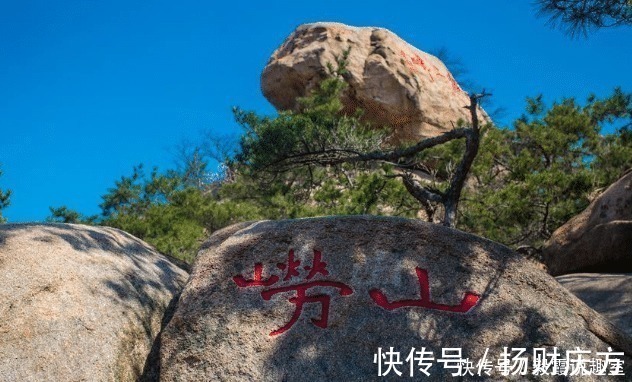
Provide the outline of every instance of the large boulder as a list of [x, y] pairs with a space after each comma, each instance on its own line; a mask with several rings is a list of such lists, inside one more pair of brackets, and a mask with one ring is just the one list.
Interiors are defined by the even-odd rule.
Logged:
[[117, 229], [64, 224], [47, 225], [19, 224], [15, 225], [0, 225], [0, 381], [135, 381], [142, 374], [148, 354], [161, 327], [163, 314], [174, 297], [178, 295], [189, 275], [141, 240]]
[[602, 314], [630, 335], [632, 335], [632, 274], [610, 274], [588, 273], [580, 273], [560, 276], [556, 277], [557, 281], [572, 292], [579, 298], [596, 311]]
[[598, 197], [582, 212], [568, 221], [554, 232], [543, 248], [543, 255], [544, 261], [552, 275], [557, 275], [580, 272], [632, 272], [632, 170], [612, 185]]
[[[436, 57], [417, 49], [386, 29], [369, 27], [359, 28], [337, 23], [316, 23], [299, 26], [272, 55], [261, 76], [261, 85], [264, 96], [279, 110], [297, 109], [297, 98], [309, 94], [329, 72], [328, 65], [336, 66], [337, 59], [343, 57], [344, 52], [349, 49], [347, 72], [343, 77], [349, 86], [343, 99], [347, 112], [353, 112], [357, 107], [364, 110], [366, 119], [376, 125], [386, 125], [392, 128], [394, 141], [409, 141], [438, 135], [453, 128], [458, 120], [470, 121], [470, 114], [464, 107], [470, 104], [469, 96], [464, 92], [443, 63]], [[480, 117], [487, 119], [486, 114], [481, 110]]]
[[[459, 369], [445, 367], [440, 359], [446, 360], [458, 351], [442, 349], [460, 348], [462, 357], [477, 363], [489, 348], [486, 360], [493, 366], [489, 371], [493, 380], [526, 379], [524, 375], [503, 376], [504, 370], [496, 368], [505, 348], [526, 348], [531, 375], [531, 353], [534, 348], [544, 348], [550, 353], [555, 350], [565, 358], [568, 351], [584, 350], [590, 352], [584, 358], [606, 359], [595, 352], [632, 352], [632, 340], [528, 260], [503, 246], [475, 236], [441, 226], [408, 219], [358, 216], [242, 223], [215, 233], [200, 251], [188, 283], [180, 298], [174, 316], [162, 333], [161, 362], [161, 381], [361, 381], [377, 379], [378, 373], [386, 373], [391, 354], [399, 353], [401, 364], [394, 365], [405, 378], [410, 374], [410, 364], [406, 360], [411, 350], [431, 352], [434, 359], [426, 377], [414, 366], [414, 377], [443, 381]], [[593, 381], [604, 376], [568, 376], [568, 380]], [[565, 377], [538, 375], [533, 379], [558, 380]], [[612, 357], [630, 363], [630, 358], [620, 354]], [[398, 376], [391, 368], [387, 377]]]

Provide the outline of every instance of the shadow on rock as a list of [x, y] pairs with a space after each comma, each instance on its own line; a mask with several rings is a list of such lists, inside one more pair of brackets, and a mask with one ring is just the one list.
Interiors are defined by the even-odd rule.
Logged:
[[[413, 220], [371, 217], [335, 217], [241, 224], [221, 231], [214, 235], [199, 254], [189, 282], [181, 297], [175, 314], [163, 333], [161, 353], [161, 380], [197, 381], [210, 379], [283, 381], [333, 380], [356, 381], [377, 379], [378, 364], [373, 362], [376, 353], [393, 349], [401, 353], [401, 373], [409, 373], [405, 359], [411, 349], [432, 351], [435, 359], [440, 359], [444, 348], [461, 348], [463, 358], [478, 361], [488, 348], [494, 366], [505, 347], [557, 349], [562, 354], [577, 347], [595, 352], [609, 348], [630, 352], [631, 340], [561, 286], [550, 276], [529, 261], [504, 246], [458, 231]], [[428, 380], [445, 380], [453, 370], [443, 368], [436, 361]], [[474, 306], [465, 311], [468, 297]], [[345, 285], [353, 293], [343, 293]], [[497, 380], [507, 378], [492, 374]]]

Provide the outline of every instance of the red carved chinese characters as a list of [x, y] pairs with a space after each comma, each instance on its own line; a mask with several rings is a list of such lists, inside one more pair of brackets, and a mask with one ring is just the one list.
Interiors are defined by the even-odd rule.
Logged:
[[466, 292], [460, 304], [458, 305], [448, 305], [435, 303], [431, 301], [429, 284], [427, 271], [416, 266], [416, 274], [419, 282], [420, 290], [420, 300], [404, 300], [389, 302], [383, 292], [377, 289], [373, 289], [369, 292], [370, 296], [377, 305], [387, 310], [392, 310], [404, 307], [424, 307], [430, 309], [453, 312], [466, 313], [476, 305], [481, 296], [471, 292]]
[[263, 299], [267, 301], [275, 294], [291, 291], [296, 291], [296, 297], [291, 297], [288, 301], [296, 305], [295, 311], [287, 324], [280, 328], [271, 332], [270, 335], [272, 336], [280, 334], [286, 331], [297, 321], [301, 314], [304, 303], [315, 302], [321, 303], [321, 315], [319, 319], [311, 319], [313, 324], [321, 328], [326, 328], [328, 323], [329, 308], [330, 302], [330, 296], [325, 294], [320, 294], [309, 296], [306, 295], [306, 291], [310, 288], [315, 287], [331, 287], [340, 289], [340, 295], [345, 296], [351, 295], [353, 291], [350, 287], [340, 282], [330, 281], [312, 281], [304, 284], [275, 288], [261, 292]]
[[282, 270], [287, 270], [286, 275], [282, 280], [286, 281], [290, 280], [293, 276], [299, 276], [299, 272], [297, 269], [300, 265], [300, 261], [294, 259], [294, 250], [292, 249], [289, 251], [287, 263], [277, 263], [277, 267]]
[[314, 250], [313, 262], [312, 266], [306, 266], [305, 269], [310, 271], [306, 278], [308, 280], [314, 277], [317, 273], [321, 273], [324, 276], [330, 275], [326, 268], [327, 264], [321, 261], [321, 256], [322, 256], [321, 252]]
[[279, 280], [279, 276], [271, 276], [266, 280], [262, 280], [262, 273], [263, 267], [261, 263], [256, 263], [254, 267], [254, 272], [253, 279], [249, 280], [245, 279], [243, 276], [239, 275], [233, 277], [234, 282], [240, 287], [265, 286], [269, 286], [274, 284]]
[[[289, 302], [295, 305], [295, 309], [289, 321], [283, 326], [271, 332], [270, 336], [278, 335], [287, 331], [296, 323], [300, 316], [305, 303], [321, 303], [321, 314], [318, 319], [312, 318], [311, 320], [314, 325], [321, 328], [327, 328], [331, 296], [326, 294], [307, 295], [308, 289], [316, 287], [325, 287], [337, 289], [341, 296], [349, 296], [354, 292], [349, 286], [341, 282], [326, 280], [310, 280], [318, 275], [328, 276], [327, 263], [323, 262], [321, 252], [314, 250], [312, 265], [302, 267], [308, 273], [304, 278], [302, 283], [277, 287], [263, 290], [260, 294], [264, 300], [269, 301], [274, 295], [289, 292], [295, 292], [296, 296], [288, 298]], [[260, 286], [269, 287], [275, 284], [280, 280], [279, 276], [273, 275], [264, 280], [262, 275], [264, 266], [260, 263], [256, 263], [254, 267], [254, 274], [252, 280], [247, 280], [241, 275], [234, 276], [233, 281], [240, 287], [255, 287]], [[287, 263], [278, 263], [277, 268], [286, 272], [283, 281], [289, 281], [301, 275], [299, 269], [301, 262], [294, 258], [294, 250], [290, 249], [288, 256]]]
[[[309, 294], [311, 288], [330, 288], [342, 296], [348, 296], [354, 293], [351, 287], [341, 282], [323, 279], [323, 278], [331, 275], [320, 251], [314, 250], [311, 265], [301, 266], [301, 260], [295, 258], [295, 251], [290, 248], [286, 262], [276, 264], [276, 268], [282, 271], [284, 275], [275, 275], [271, 274], [264, 278], [264, 267], [262, 263], [255, 263], [253, 276], [250, 280], [241, 275], [234, 276], [233, 280], [238, 287], [246, 288], [255, 287], [265, 287], [260, 293], [264, 301], [269, 301], [274, 295], [293, 292], [292, 296], [288, 297], [288, 301], [296, 306], [288, 322], [279, 328], [270, 332], [270, 336], [276, 336], [289, 330], [299, 320], [305, 303], [318, 303], [322, 306], [319, 318], [311, 318], [311, 323], [320, 328], [327, 329], [331, 299], [331, 295], [322, 293], [314, 294]], [[424, 269], [417, 267], [415, 269], [419, 285], [419, 299], [402, 300], [389, 302], [384, 293], [378, 289], [369, 290], [369, 295], [373, 302], [382, 308], [391, 311], [395, 309], [409, 307], [421, 307], [435, 310], [459, 313], [468, 313], [478, 302], [481, 296], [472, 292], [466, 292], [460, 304], [456, 305], [449, 305], [436, 303], [431, 300], [428, 272]], [[274, 286], [280, 282], [289, 282], [289, 285]], [[296, 278], [300, 279], [298, 283], [292, 283]]]
[[[431, 82], [434, 82], [433, 74], [443, 78], [449, 82], [451, 87], [454, 92], [462, 92], [462, 90], [456, 81], [449, 72], [445, 74], [434, 64], [429, 64], [433, 67], [431, 69], [427, 64], [418, 54], [414, 54], [410, 57], [402, 50], [400, 50], [400, 54], [409, 70], [413, 72], [424, 73], [428, 75]], [[422, 69], [424, 70], [420, 70], [419, 67]]]

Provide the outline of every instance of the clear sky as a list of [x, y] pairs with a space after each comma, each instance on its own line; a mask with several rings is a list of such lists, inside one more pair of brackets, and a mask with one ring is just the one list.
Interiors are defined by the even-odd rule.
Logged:
[[542, 93], [548, 101], [570, 96], [584, 99], [591, 92], [604, 97], [617, 85], [632, 93], [632, 28], [604, 29], [590, 35], [588, 39], [573, 39], [545, 25], [545, 19], [536, 17], [531, 0], [431, 1], [424, 0], [356, 1], [176, 1], [0, 0], [0, 160], [4, 174], [0, 179], [0, 188], [13, 190], [12, 205], [2, 212], [12, 222], [45, 220], [49, 206], [67, 205], [86, 214], [97, 214], [101, 197], [119, 176], [131, 174], [132, 166], [141, 162], [148, 166], [173, 167], [171, 148], [183, 139], [195, 140], [204, 129], [220, 133], [239, 131], [230, 113], [233, 105], [271, 115], [274, 111], [260, 92], [259, 76], [270, 55], [299, 24], [318, 21], [335, 21], [357, 26], [384, 26], [420, 49], [430, 51], [444, 47], [467, 67], [469, 78], [493, 91], [493, 102], [506, 110], [499, 122], [506, 125], [522, 113], [525, 97]]

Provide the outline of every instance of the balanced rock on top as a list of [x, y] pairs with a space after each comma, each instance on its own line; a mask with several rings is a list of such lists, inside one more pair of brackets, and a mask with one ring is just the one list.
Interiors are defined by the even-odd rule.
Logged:
[[[417, 49], [386, 29], [370, 27], [359, 28], [337, 23], [316, 23], [299, 26], [272, 55], [261, 76], [261, 87], [266, 98], [279, 110], [296, 109], [297, 98], [308, 95], [328, 74], [328, 64], [335, 66], [346, 50], [350, 49], [344, 79], [349, 86], [342, 99], [348, 113], [359, 108], [363, 109], [366, 120], [377, 126], [386, 125], [393, 129], [394, 141], [414, 141], [438, 135], [453, 128], [459, 120], [470, 121], [469, 112], [464, 107], [470, 104], [469, 96], [461, 88], [444, 64], [436, 57]], [[480, 120], [489, 120], [484, 111], [480, 109]]]

